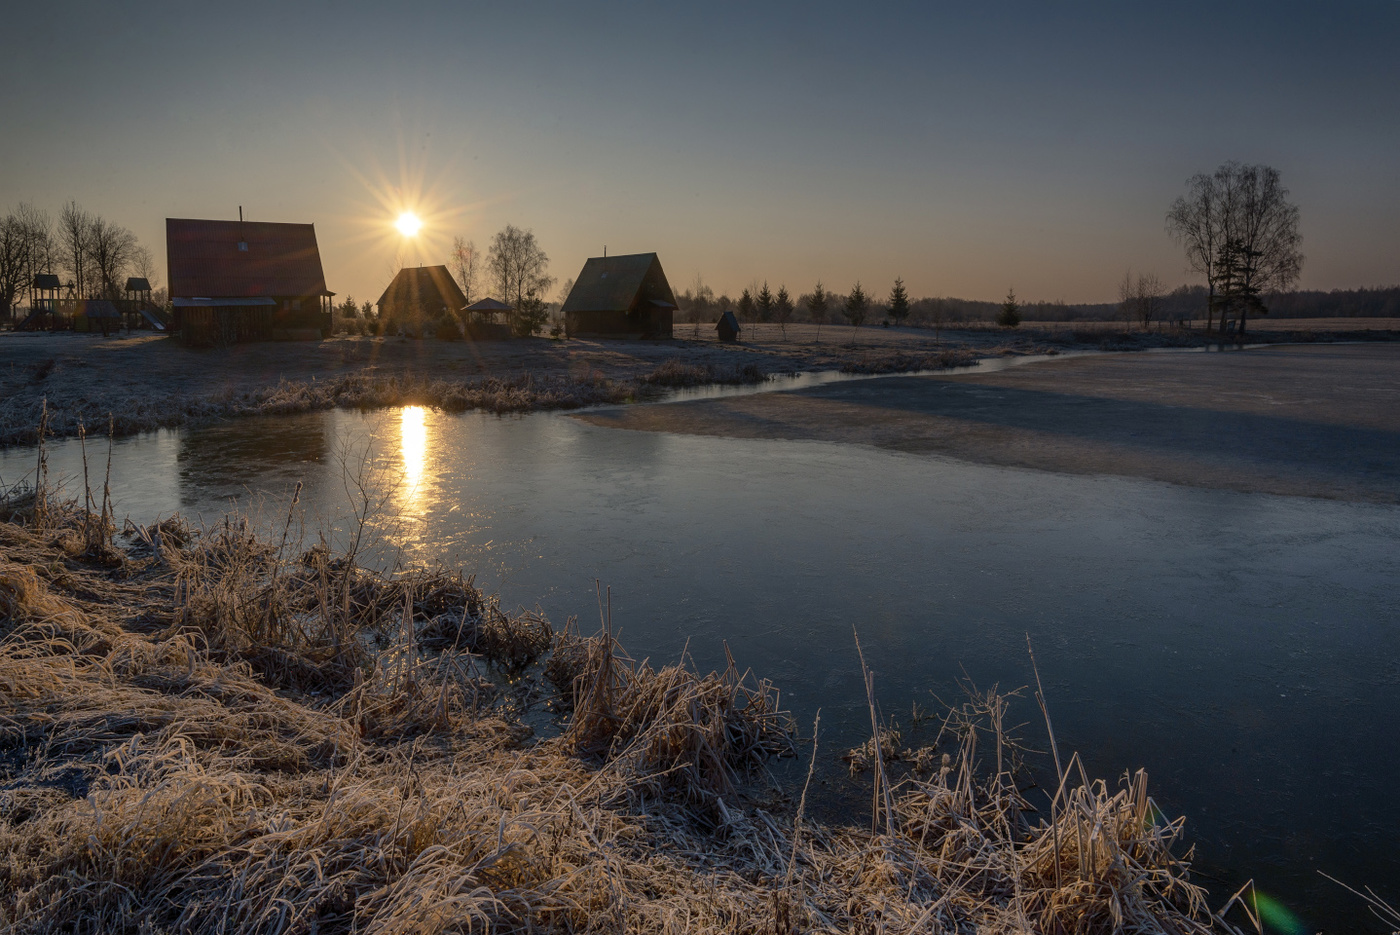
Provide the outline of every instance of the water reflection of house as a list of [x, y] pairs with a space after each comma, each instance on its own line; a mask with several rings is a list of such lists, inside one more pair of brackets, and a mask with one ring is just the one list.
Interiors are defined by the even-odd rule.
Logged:
[[167, 218], [168, 278], [176, 328], [186, 344], [221, 345], [244, 341], [276, 339], [314, 339], [328, 335], [331, 327], [331, 297], [335, 294], [327, 290], [313, 224], [229, 221]]
[[675, 298], [655, 253], [588, 258], [563, 306], [567, 336], [586, 337], [668, 339], [672, 337], [673, 314], [676, 308]]
[[459, 313], [466, 304], [466, 298], [446, 267], [439, 265], [401, 269], [378, 300], [379, 315], [386, 333], [402, 332], [421, 337], [425, 332], [434, 331], [445, 337], [452, 337], [452, 333], [442, 334], [445, 328], [461, 333]]

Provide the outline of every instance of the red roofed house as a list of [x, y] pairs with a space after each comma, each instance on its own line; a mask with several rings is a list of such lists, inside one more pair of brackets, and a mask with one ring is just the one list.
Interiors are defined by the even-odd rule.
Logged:
[[168, 279], [174, 314], [174, 326], [186, 344], [215, 345], [270, 339], [317, 339], [331, 333], [331, 292], [327, 290], [313, 224], [178, 219], [167, 218]]

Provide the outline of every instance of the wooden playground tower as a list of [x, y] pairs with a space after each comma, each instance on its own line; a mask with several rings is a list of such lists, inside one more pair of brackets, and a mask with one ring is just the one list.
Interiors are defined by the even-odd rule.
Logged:
[[170, 325], [163, 311], [152, 301], [152, 288], [145, 277], [130, 277], [125, 284], [125, 298], [101, 299], [80, 299], [76, 297], [74, 283], [62, 284], [55, 274], [36, 274], [32, 283], [30, 313], [16, 325], [18, 330], [39, 331], [107, 331], [112, 326], [129, 330], [147, 329], [163, 333]]

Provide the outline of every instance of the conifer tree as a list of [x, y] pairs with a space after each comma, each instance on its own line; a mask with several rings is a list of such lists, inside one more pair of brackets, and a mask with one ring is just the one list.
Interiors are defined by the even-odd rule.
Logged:
[[997, 320], [998, 325], [1008, 328], [1016, 328], [1021, 324], [1020, 306], [1014, 293], [1014, 289], [1010, 289], [1007, 298], [1002, 305]]
[[754, 320], [755, 308], [754, 302], [749, 290], [744, 289], [740, 298], [737, 303], [737, 310], [740, 316], [744, 321], [751, 322]]
[[791, 319], [793, 311], [793, 304], [784, 284], [779, 290], [774, 298], [773, 313], [775, 319], [780, 325], [784, 341], [786, 338], [786, 325]]
[[765, 280], [755, 302], [760, 321], [767, 322], [772, 320], [774, 309], [774, 297]]
[[821, 325], [827, 320], [829, 305], [829, 297], [822, 283], [818, 281], [806, 302], [810, 318], [817, 326], [816, 340], [819, 344], [820, 339]]
[[868, 308], [868, 299], [858, 280], [846, 298], [843, 310], [843, 314], [850, 323], [853, 329], [852, 334], [852, 344], [855, 344], [856, 331], [865, 319]]
[[899, 326], [910, 314], [910, 305], [906, 289], [901, 278], [896, 278], [889, 300], [889, 316]]

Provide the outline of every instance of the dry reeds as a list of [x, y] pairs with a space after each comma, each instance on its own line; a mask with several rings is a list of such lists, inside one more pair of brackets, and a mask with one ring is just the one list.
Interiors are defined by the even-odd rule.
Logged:
[[[8, 932], [354, 933], [541, 932], [1187, 932], [1225, 931], [1174, 854], [1182, 824], [1161, 819], [1140, 772], [1117, 790], [1085, 779], [1074, 757], [1061, 772], [1051, 813], [1035, 820], [1017, 789], [1003, 694], [981, 692], [946, 718], [940, 766], [886, 785], [878, 831], [813, 822], [772, 796], [754, 797], [745, 778], [795, 747], [793, 727], [772, 687], [728, 661], [724, 672], [699, 674], [687, 659], [658, 669], [629, 657], [605, 627], [586, 639], [571, 625], [556, 635], [539, 614], [507, 614], [458, 574], [374, 574], [322, 545], [306, 551], [235, 517], [200, 531], [175, 521], [129, 531], [118, 569], [56, 547], [53, 533], [0, 522], [0, 694], [0, 928]], [[559, 736], [535, 741], [513, 716], [524, 684], [561, 686], [571, 709]], [[80, 528], [80, 508], [54, 506], [54, 528]]]
[[639, 382], [654, 386], [677, 387], [689, 387], [715, 384], [736, 385], [761, 383], [767, 378], [759, 366], [753, 363], [735, 364], [729, 367], [717, 367], [709, 363], [693, 364], [673, 358], [663, 363], [650, 372], [638, 378]]

